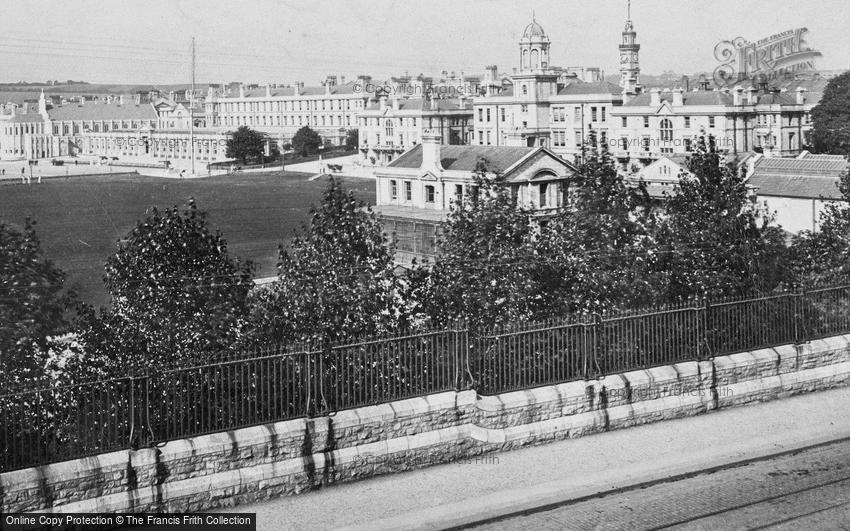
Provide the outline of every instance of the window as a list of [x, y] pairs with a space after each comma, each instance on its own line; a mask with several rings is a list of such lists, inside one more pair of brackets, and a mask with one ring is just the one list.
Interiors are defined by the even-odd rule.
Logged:
[[503, 123], [505, 120], [505, 110], [503, 107], [500, 111], [500, 118]]
[[576, 148], [580, 148], [582, 146], [583, 140], [582, 135], [582, 131], [580, 130], [575, 130], [575, 144]]
[[574, 122], [578, 123], [582, 121], [582, 109], [579, 105], [574, 108]]
[[591, 122], [596, 122], [597, 120], [597, 107], [593, 106], [592, 108], [591, 106]]
[[405, 201], [412, 201], [412, 185], [410, 181], [405, 181], [404, 184]]
[[709, 116], [709, 127], [714, 128], [715, 126], [715, 117], [713, 116]]
[[541, 183], [539, 186], [539, 195], [540, 199], [539, 202], [541, 208], [547, 207], [548, 199], [548, 183]]
[[483, 122], [483, 109], [479, 108], [478, 111], [478, 120], [479, 122]]
[[606, 109], [605, 107], [601, 107], [600, 110], [601, 116], [601, 120], [602, 122], [606, 122]]
[[691, 152], [692, 150], [692, 140], [690, 139], [684, 139], [684, 148], [686, 152]]
[[489, 122], [491, 121], [491, 109], [488, 107], [486, 110], [486, 121]]
[[643, 124], [644, 128], [648, 128], [650, 120], [649, 121], [649, 116], [644, 116], [643, 119]]
[[623, 116], [625, 117], [621, 117], [621, 125], [623, 128], [627, 127], [628, 123], [627, 122], [627, 117]]
[[478, 131], [479, 141], [479, 145], [483, 145], [484, 144], [483, 135], [483, 131]]
[[458, 204], [461, 204], [463, 200], [463, 186], [460, 184], [456, 184], [455, 187], [455, 199]]
[[387, 137], [388, 138], [392, 138], [394, 135], [394, 128], [392, 120], [386, 120], [385, 123], [385, 133]]
[[491, 145], [491, 131], [488, 130], [486, 133], [486, 139], [487, 139], [486, 143], [487, 145]]
[[660, 127], [660, 138], [662, 142], [671, 142], [673, 139], [673, 132], [672, 123], [670, 119], [665, 118], [661, 120]]
[[528, 105], [524, 104], [522, 105], [521, 106], [521, 112], [523, 113], [527, 113], [528, 111]]
[[685, 116], [684, 119], [684, 127], [686, 128], [690, 128], [691, 126], [691, 121], [690, 116]]
[[646, 136], [644, 136], [643, 138], [642, 136], [642, 141], [643, 151], [645, 152], [649, 152], [650, 150], [650, 137]]
[[390, 199], [394, 200], [397, 199], [398, 195], [397, 182], [396, 180], [391, 180], [390, 183]]
[[625, 136], [624, 136], [620, 138], [621, 148], [624, 150], [628, 150], [629, 144], [629, 138]]
[[432, 185], [427, 185], [426, 184], [425, 189], [426, 202], [430, 203], [434, 203], [435, 201], [435, 187]]
[[522, 87], [522, 93], [523, 95], [527, 95], [528, 93], [528, 89], [527, 85], [523, 84]]

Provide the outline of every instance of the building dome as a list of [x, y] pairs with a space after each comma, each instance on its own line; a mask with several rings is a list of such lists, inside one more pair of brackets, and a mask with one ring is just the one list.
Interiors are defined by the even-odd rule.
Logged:
[[523, 38], [527, 38], [546, 37], [545, 33], [542, 27], [536, 21], [532, 21], [525, 29], [523, 33]]

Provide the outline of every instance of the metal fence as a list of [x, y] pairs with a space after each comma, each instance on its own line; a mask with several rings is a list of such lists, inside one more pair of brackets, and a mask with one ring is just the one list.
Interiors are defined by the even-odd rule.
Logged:
[[457, 389], [473, 389], [485, 395], [583, 379], [777, 345], [800, 342], [850, 332], [850, 285], [740, 300], [699, 301], [647, 311], [624, 312], [614, 315], [592, 315], [475, 330], [460, 327], [393, 337], [384, 337], [343, 345], [316, 345], [284, 351], [268, 351], [248, 358], [221, 360], [198, 366], [169, 368], [153, 373], [80, 384], [10, 391], [0, 395], [0, 472], [126, 448], [136, 448], [175, 439], [269, 423]]

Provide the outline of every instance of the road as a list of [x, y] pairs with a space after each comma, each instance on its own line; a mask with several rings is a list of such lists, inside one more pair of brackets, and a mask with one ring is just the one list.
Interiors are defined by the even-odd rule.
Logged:
[[564, 529], [753, 529], [850, 529], [850, 442], [845, 441], [763, 461], [636, 490], [627, 491], [530, 514], [517, 516], [473, 527], [477, 530]]

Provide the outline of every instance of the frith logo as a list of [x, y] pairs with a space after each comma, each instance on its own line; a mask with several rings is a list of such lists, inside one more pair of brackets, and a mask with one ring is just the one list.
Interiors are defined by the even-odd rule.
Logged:
[[728, 86], [745, 79], [750, 79], [763, 74], [769, 79], [775, 79], [783, 76], [816, 69], [814, 61], [822, 56], [820, 52], [809, 47], [806, 40], [808, 33], [807, 27], [790, 30], [753, 42], [740, 37], [730, 41], [723, 41], [717, 44], [714, 51], [715, 58], [722, 63], [714, 70], [714, 80], [720, 86]]

